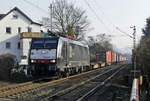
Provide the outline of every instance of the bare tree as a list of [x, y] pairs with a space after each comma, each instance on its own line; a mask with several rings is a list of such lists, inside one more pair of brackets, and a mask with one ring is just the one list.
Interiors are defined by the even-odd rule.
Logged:
[[95, 45], [100, 46], [106, 49], [103, 50], [105, 50], [112, 49], [112, 45], [110, 43], [110, 39], [111, 41], [110, 37], [104, 34], [99, 34], [95, 36], [96, 37], [90, 36], [88, 38], [88, 44], [91, 46]]
[[[67, 34], [77, 37], [81, 35], [86, 31], [89, 25], [89, 23], [87, 19], [87, 17], [84, 10], [81, 9], [77, 7], [75, 7], [73, 3], [68, 1], [69, 0], [54, 0], [56, 1], [52, 3], [52, 9], [53, 9], [51, 13], [52, 13], [52, 28], [54, 32], [58, 32], [63, 34]], [[43, 25], [47, 28], [50, 29], [51, 25], [51, 21], [50, 18], [43, 18], [42, 21]], [[71, 32], [73, 33], [70, 33]]]
[[89, 36], [87, 41], [88, 41], [90, 52], [90, 57], [92, 61], [95, 61], [96, 58], [95, 53], [98, 51], [103, 51], [112, 50], [112, 44], [110, 42], [110, 37], [104, 34], [99, 34], [95, 36]]
[[88, 38], [88, 42], [90, 49], [91, 53], [93, 53], [93, 55], [96, 51], [105, 50], [111, 50], [112, 48], [112, 44], [110, 42], [111, 39], [106, 35], [104, 34], [99, 34], [95, 36], [96, 37], [90, 36]]

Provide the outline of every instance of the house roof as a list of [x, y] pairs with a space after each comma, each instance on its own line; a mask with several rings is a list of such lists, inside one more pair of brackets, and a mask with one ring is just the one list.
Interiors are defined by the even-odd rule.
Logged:
[[30, 21], [31, 21], [31, 24], [36, 24], [40, 26], [42, 26], [42, 24], [32, 21], [29, 17], [18, 8], [16, 7], [15, 7], [6, 14], [0, 14], [0, 20], [2, 20], [2, 19], [13, 11], [17, 11], [23, 15], [24, 17]]
[[7, 14], [0, 14], [0, 21], [5, 15]]

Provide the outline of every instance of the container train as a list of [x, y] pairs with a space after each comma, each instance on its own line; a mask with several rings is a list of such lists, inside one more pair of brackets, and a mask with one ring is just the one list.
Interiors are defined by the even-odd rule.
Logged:
[[99, 63], [101, 65], [99, 66], [104, 66], [113, 64], [122, 62], [123, 61], [127, 61], [127, 58], [126, 57], [121, 55], [121, 54], [116, 53], [110, 50], [106, 51], [97, 51], [95, 57], [96, 55], [96, 63]]
[[125, 61], [126, 59], [126, 57], [124, 57], [110, 50], [108, 51], [100, 51], [96, 52], [95, 57], [96, 55], [96, 62], [92, 64], [90, 61], [90, 54], [88, 45], [85, 44], [80, 42], [63, 37], [52, 36], [50, 37], [44, 37], [36, 38], [32, 38], [30, 51], [29, 54], [29, 63], [28, 74], [33, 76], [46, 75], [48, 76], [52, 74], [56, 74], [59, 76], [68, 76], [75, 73], [89, 70], [93, 68], [97, 68], [101, 66], [111, 65], [111, 64], [120, 62], [121, 61]]
[[55, 73], [60, 76], [67, 75], [65, 76], [78, 72], [85, 71], [88, 69], [90, 69], [90, 56], [89, 49], [88, 45], [85, 44], [77, 41], [62, 37], [53, 36], [51, 37], [33, 38], [32, 39], [31, 46], [29, 54], [29, 74], [34, 75], [32, 76], [41, 75], [47, 75]]

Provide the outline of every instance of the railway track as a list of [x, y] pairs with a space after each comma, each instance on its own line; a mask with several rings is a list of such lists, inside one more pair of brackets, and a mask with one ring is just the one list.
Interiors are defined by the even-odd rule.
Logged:
[[91, 96], [98, 90], [100, 89], [100, 87], [104, 86], [108, 81], [112, 79], [115, 75], [123, 69], [126, 67], [124, 66], [118, 70], [105, 79], [103, 82], [101, 82], [96, 86], [85, 94], [81, 97], [78, 99], [76, 100], [79, 101], [85, 101]]
[[[111, 69], [103, 72], [104, 73], [100, 73], [100, 74], [85, 81], [81, 82], [78, 84], [69, 88], [65, 89], [54, 94], [41, 100], [42, 101], [87, 101], [87, 98], [91, 96], [93, 94], [101, 87], [105, 84], [111, 79], [121, 70], [127, 66], [122, 66], [119, 70], [118, 67], [116, 68]], [[117, 72], [116, 70], [117, 68]]]
[[[6, 99], [4, 98], [10, 99], [15, 99], [13, 100], [18, 99], [21, 97], [24, 97], [24, 95], [28, 95], [28, 93], [34, 92], [38, 90], [44, 88], [42, 87], [46, 87], [60, 82], [63, 82], [70, 79], [77, 78], [81, 76], [89, 74], [98, 70], [91, 70], [91, 71], [80, 73], [82, 74], [79, 74], [68, 77], [56, 80], [55, 80], [48, 82], [41, 82], [43, 83], [32, 81], [28, 82], [14, 85], [9, 86], [1, 88], [0, 89], [0, 99]], [[110, 67], [106, 68], [105, 68], [106, 70], [110, 68]], [[102, 68], [101, 70], [100, 68], [100, 71], [104, 69]]]
[[40, 85], [40, 83], [37, 83], [44, 80], [45, 79], [51, 79], [49, 78], [40, 78], [40, 79], [27, 82], [13, 85], [8, 86], [0, 88], [0, 98], [8, 97], [14, 95], [18, 94], [19, 93], [31, 90], [38, 88], [42, 86], [44, 86], [44, 82], [43, 85]]

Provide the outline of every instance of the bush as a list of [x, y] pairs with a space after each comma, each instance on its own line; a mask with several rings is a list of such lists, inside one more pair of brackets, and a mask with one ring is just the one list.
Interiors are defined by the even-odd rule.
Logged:
[[149, 79], [150, 77], [150, 39], [145, 39], [147, 40], [141, 40], [141, 41], [137, 48], [137, 54], [136, 52], [137, 58], [137, 68], [139, 68], [141, 70], [142, 74], [147, 75], [148, 75]]
[[3, 54], [5, 55], [0, 55], [0, 80], [9, 80], [10, 76], [11, 69], [13, 68], [16, 61], [15, 60], [16, 57], [14, 55], [8, 54]]

